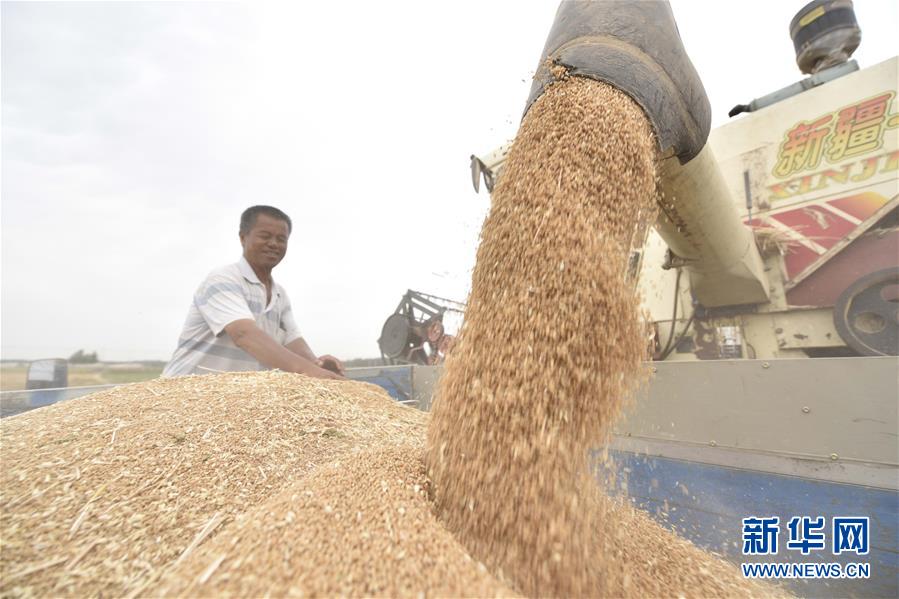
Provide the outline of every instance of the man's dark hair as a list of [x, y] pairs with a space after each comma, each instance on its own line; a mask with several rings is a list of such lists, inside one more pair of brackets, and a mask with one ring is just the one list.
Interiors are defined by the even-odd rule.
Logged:
[[257, 205], [246, 209], [241, 215], [240, 226], [239, 230], [241, 234], [248, 234], [255, 224], [259, 214], [264, 214], [276, 219], [286, 221], [288, 228], [288, 235], [292, 230], [292, 222], [288, 215], [279, 209], [271, 206], [263, 205]]

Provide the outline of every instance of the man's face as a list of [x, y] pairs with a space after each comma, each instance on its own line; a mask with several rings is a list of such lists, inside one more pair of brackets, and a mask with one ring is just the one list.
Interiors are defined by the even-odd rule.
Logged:
[[271, 217], [265, 214], [258, 214], [254, 225], [248, 233], [240, 235], [245, 257], [251, 266], [262, 268], [268, 270], [277, 265], [285, 257], [289, 235], [287, 222]]

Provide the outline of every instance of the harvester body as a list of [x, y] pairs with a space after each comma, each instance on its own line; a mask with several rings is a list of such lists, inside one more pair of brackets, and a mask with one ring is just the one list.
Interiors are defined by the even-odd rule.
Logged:
[[[670, 336], [673, 320], [675, 339], [681, 338], [670, 359], [702, 359], [732, 357], [761, 358], [860, 355], [895, 355], [899, 347], [896, 335], [899, 294], [899, 115], [896, 103], [899, 57], [850, 74], [741, 117], [711, 131], [706, 150], [714, 156], [726, 186], [726, 195], [747, 231], [751, 231], [762, 258], [768, 286], [769, 301], [733, 301], [717, 305], [703, 301], [694, 279], [679, 285], [669, 246], [656, 231], [651, 232], [642, 249], [639, 289], [662, 342]], [[672, 314], [675, 293], [680, 293], [678, 314]], [[692, 315], [692, 330], [684, 330]]]

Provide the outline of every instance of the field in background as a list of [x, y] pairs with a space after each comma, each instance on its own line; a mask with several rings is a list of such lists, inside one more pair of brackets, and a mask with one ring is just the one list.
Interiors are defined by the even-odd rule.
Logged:
[[[68, 375], [69, 387], [138, 382], [156, 378], [162, 373], [163, 363], [98, 363], [96, 364], [69, 364]], [[0, 391], [8, 391], [25, 389], [27, 366], [23, 363], [7, 364], [0, 365]]]

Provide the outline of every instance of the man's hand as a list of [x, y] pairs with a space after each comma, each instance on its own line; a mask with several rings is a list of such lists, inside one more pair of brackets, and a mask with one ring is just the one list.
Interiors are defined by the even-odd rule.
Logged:
[[333, 371], [327, 370], [316, 364], [316, 358], [308, 359], [293, 352], [281, 345], [256, 325], [255, 321], [248, 319], [240, 319], [227, 325], [224, 330], [231, 337], [235, 344], [255, 358], [262, 364], [271, 368], [277, 368], [283, 371], [300, 373], [319, 378], [343, 380], [343, 376]]
[[316, 361], [317, 366], [343, 376], [345, 375], [345, 370], [341, 361], [335, 357], [330, 355], [321, 355]]

